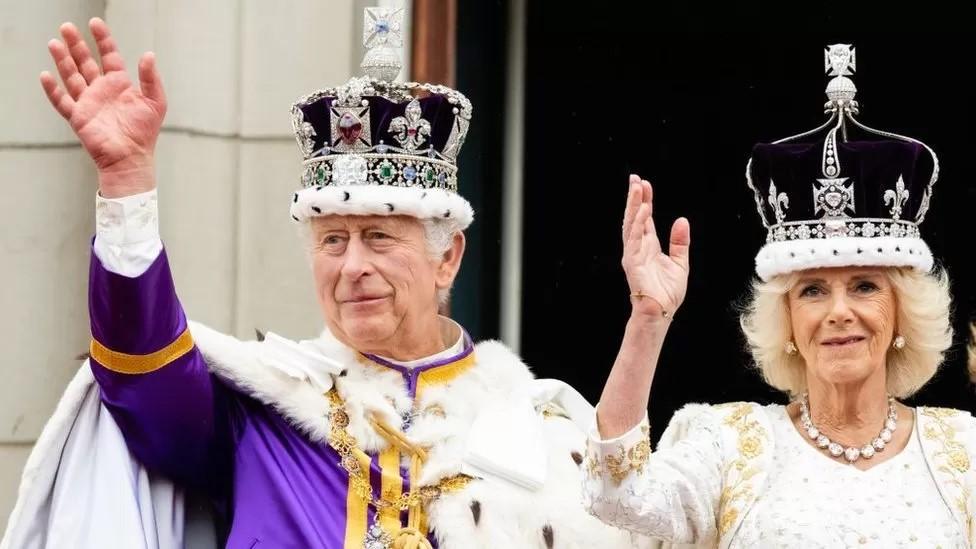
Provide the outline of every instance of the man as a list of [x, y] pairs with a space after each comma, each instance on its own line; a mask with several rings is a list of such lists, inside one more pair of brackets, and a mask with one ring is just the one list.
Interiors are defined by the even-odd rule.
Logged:
[[495, 341], [474, 345], [461, 326], [437, 313], [461, 264], [472, 208], [456, 191], [456, 159], [470, 121], [471, 105], [462, 94], [441, 86], [396, 83], [400, 10], [368, 9], [364, 68], [369, 76], [301, 98], [293, 109], [295, 131], [304, 157], [303, 189], [292, 196], [291, 216], [307, 228], [316, 295], [328, 329], [318, 340], [296, 343], [270, 334], [265, 342], [241, 342], [187, 321], [177, 297], [158, 230], [154, 150], [167, 102], [152, 53], [139, 60], [139, 88], [131, 85], [107, 25], [97, 18], [89, 22], [102, 62], [99, 68], [76, 27], [66, 23], [49, 46], [63, 84], [45, 71], [40, 81], [54, 108], [66, 119], [97, 166], [96, 230], [90, 276], [91, 359], [70, 387], [30, 459], [2, 547], [167, 547], [200, 545], [183, 519], [193, 507], [182, 502], [182, 489], [204, 494], [214, 505], [225, 547], [463, 548], [480, 547], [632, 547], [636, 539], [600, 523], [583, 511], [579, 491], [585, 437], [578, 423], [592, 420], [592, 408], [567, 386], [551, 380], [536, 380], [516, 355]]

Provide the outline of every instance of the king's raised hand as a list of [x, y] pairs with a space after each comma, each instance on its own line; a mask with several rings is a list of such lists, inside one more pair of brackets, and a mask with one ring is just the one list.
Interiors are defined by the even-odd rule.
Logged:
[[133, 85], [125, 70], [125, 65], [107, 25], [101, 19], [93, 18], [89, 24], [102, 61], [100, 67], [76, 26], [67, 22], [60, 27], [61, 40], [53, 39], [47, 44], [62, 82], [46, 71], [41, 73], [40, 80], [45, 93], [57, 112], [65, 118], [83, 146], [95, 163], [98, 173], [100, 194], [109, 198], [131, 195], [155, 189], [154, 150], [166, 110], [166, 99], [153, 52], [144, 53], [138, 63], [139, 87]]

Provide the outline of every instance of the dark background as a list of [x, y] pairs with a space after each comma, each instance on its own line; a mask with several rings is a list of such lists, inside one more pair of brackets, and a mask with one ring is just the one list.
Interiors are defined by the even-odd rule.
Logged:
[[[892, 4], [858, 9], [806, 2], [793, 7], [683, 5], [679, 7], [646, 2], [553, 2], [529, 1], [527, 28], [525, 210], [521, 353], [538, 376], [563, 378], [596, 403], [617, 349], [629, 312], [628, 290], [620, 267], [620, 227], [629, 173], [637, 173], [654, 183], [656, 228], [663, 242], [676, 216], [688, 216], [692, 230], [692, 267], [688, 295], [670, 331], [656, 376], [651, 401], [652, 425], [663, 427], [675, 409], [688, 402], [783, 401], [750, 367], [736, 313], [753, 277], [753, 257], [766, 238], [743, 174], [752, 145], [812, 129], [825, 121], [823, 47], [838, 42], [854, 44], [859, 68], [854, 76], [863, 124], [922, 139], [940, 155], [941, 173], [922, 233], [953, 279], [956, 341], [939, 375], [909, 402], [976, 410], [976, 399], [966, 373], [967, 322], [976, 315], [976, 277], [973, 222], [976, 188], [973, 178], [973, 44], [961, 10], [924, 2], [907, 12]], [[500, 157], [504, 48], [505, 17], [501, 2], [460, 2], [458, 87], [478, 83], [473, 132], [483, 123], [481, 147], [469, 141], [461, 163], [476, 163], [477, 260], [489, 267], [479, 270], [478, 312], [459, 311], [458, 317], [476, 316], [480, 337], [497, 337], [497, 249], [500, 163], [485, 160]], [[501, 50], [479, 49], [464, 34], [475, 29]], [[462, 187], [472, 180], [462, 173]]]

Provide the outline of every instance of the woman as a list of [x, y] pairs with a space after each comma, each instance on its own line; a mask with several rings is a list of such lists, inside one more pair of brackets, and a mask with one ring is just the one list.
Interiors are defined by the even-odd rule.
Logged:
[[[828, 52], [835, 78], [828, 86], [832, 119], [818, 130], [775, 143], [756, 146], [747, 174], [770, 237], [756, 259], [758, 278], [740, 322], [756, 364], [767, 383], [791, 396], [789, 406], [734, 403], [715, 406], [691, 405], [675, 414], [655, 453], [650, 450], [646, 409], [654, 370], [668, 326], [686, 293], [689, 226], [681, 219], [672, 227], [670, 256], [662, 253], [654, 232], [651, 185], [632, 176], [624, 223], [624, 266], [634, 306], [624, 343], [603, 392], [588, 449], [584, 496], [591, 512], [605, 521], [670, 543], [728, 547], [813, 547], [866, 546], [973, 547], [976, 534], [974, 528], [976, 481], [971, 465], [976, 453], [976, 423], [968, 413], [938, 408], [910, 408], [898, 401], [913, 394], [932, 377], [951, 343], [948, 283], [917, 231], [926, 211], [939, 164], [929, 148], [914, 140], [868, 129], [853, 118], [857, 108], [845, 61], [853, 52], [835, 45]], [[855, 129], [866, 138], [847, 138]]]

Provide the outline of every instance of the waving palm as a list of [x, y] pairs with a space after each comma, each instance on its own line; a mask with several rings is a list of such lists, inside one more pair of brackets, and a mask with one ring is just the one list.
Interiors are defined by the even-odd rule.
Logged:
[[102, 20], [95, 18], [89, 23], [102, 60], [102, 68], [96, 62], [77, 28], [73, 24], [65, 23], [59, 28], [64, 41], [50, 40], [48, 47], [63, 83], [63, 89], [53, 75], [45, 71], [40, 76], [42, 87], [54, 107], [67, 121], [98, 168], [102, 194], [108, 196], [120, 196], [153, 188], [152, 163], [154, 149], [166, 110], [166, 100], [153, 53], [146, 53], [141, 57], [138, 68], [140, 88], [134, 87], [125, 71], [125, 65], [107, 26]]
[[673, 314], [682, 303], [686, 294], [689, 266], [690, 228], [687, 218], [679, 218], [672, 226], [668, 254], [664, 253], [657, 237], [653, 219], [653, 190], [649, 183], [632, 174], [624, 219], [622, 236], [624, 247], [622, 263], [632, 295], [634, 311], [654, 317], [667, 317]]

